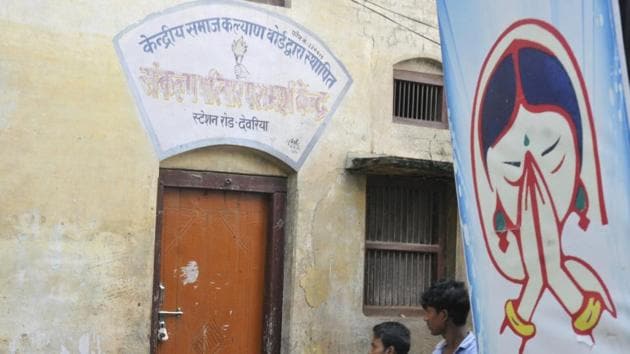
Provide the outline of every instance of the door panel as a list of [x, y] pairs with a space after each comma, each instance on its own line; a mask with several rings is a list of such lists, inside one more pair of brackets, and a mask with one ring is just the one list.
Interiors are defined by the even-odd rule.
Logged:
[[264, 194], [227, 191], [165, 187], [163, 194], [163, 214], [162, 218], [160, 279], [165, 288], [161, 310], [174, 311], [179, 307], [184, 314], [179, 317], [161, 317], [166, 323], [169, 339], [157, 345], [158, 353], [262, 353], [263, 296], [265, 289], [265, 266], [269, 213], [269, 199]]

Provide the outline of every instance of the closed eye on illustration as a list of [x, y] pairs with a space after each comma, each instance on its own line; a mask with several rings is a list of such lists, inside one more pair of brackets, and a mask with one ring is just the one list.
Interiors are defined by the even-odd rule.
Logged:
[[546, 155], [555, 149], [559, 142], [560, 138], [559, 136], [558, 138], [551, 146], [544, 150], [541, 154], [541, 156], [545, 156]]
[[521, 166], [521, 162], [519, 161], [505, 161], [502, 163], [509, 165], [517, 167], [520, 167]]

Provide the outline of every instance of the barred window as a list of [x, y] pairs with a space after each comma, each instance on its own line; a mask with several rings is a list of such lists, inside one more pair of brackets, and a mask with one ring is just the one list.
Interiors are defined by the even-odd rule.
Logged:
[[366, 229], [364, 291], [364, 314], [369, 315], [418, 315], [422, 314], [421, 297], [424, 290], [445, 273], [444, 250], [446, 246], [448, 204], [451, 200], [448, 195], [449, 191], [449, 184], [443, 180], [396, 176], [368, 176], [366, 199]]
[[398, 123], [409, 123], [438, 128], [447, 128], [447, 121], [445, 111], [442, 77], [438, 75], [427, 74], [403, 70], [394, 70], [393, 109], [393, 113], [394, 121]]

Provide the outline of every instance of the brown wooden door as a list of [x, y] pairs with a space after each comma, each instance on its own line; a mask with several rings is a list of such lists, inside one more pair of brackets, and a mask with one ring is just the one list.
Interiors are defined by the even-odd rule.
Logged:
[[263, 320], [263, 299], [265, 291], [265, 259], [269, 225], [269, 196], [265, 194], [203, 189], [165, 187], [163, 191], [160, 260], [160, 281], [165, 286], [161, 311], [174, 311], [179, 308], [184, 314], [180, 316], [159, 316], [165, 323], [170, 339], [157, 345], [157, 353], [221, 353], [258, 354], [262, 352]]

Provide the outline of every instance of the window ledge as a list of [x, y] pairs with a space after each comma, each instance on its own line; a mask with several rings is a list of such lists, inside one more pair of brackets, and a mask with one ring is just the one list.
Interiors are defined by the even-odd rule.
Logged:
[[393, 156], [367, 156], [363, 157], [357, 156], [348, 156], [346, 160], [346, 165], [345, 169], [352, 174], [377, 175], [412, 176], [435, 177], [453, 178], [453, 166], [451, 162], [447, 162], [430, 160], [409, 158]]
[[419, 317], [423, 316], [425, 312], [422, 307], [391, 306], [377, 306], [363, 305], [363, 311], [364, 315], [368, 316], [372, 316], [403, 317]]

